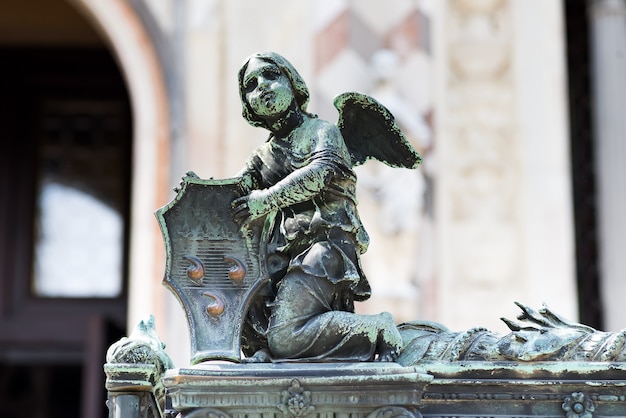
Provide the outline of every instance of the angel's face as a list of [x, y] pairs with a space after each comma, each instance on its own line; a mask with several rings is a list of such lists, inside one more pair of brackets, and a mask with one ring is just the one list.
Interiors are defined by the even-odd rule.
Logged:
[[255, 58], [252, 58], [249, 62], [243, 78], [243, 83], [242, 87], [244, 94], [246, 100], [255, 114], [261, 117], [278, 117], [284, 114], [289, 108], [294, 99], [294, 96], [289, 79], [281, 72], [279, 68], [272, 63]]

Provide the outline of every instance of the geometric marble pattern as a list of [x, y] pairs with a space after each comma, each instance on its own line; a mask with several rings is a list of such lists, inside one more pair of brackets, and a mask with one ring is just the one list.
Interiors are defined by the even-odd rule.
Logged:
[[396, 91], [404, 94], [404, 100], [417, 107], [422, 115], [429, 114], [431, 106], [429, 70], [431, 63], [430, 19], [427, 10], [418, 2], [411, 0], [377, 0], [341, 1], [335, 0], [328, 2], [320, 2], [316, 12], [316, 21], [314, 69], [316, 86], [313, 90], [320, 96], [312, 101], [323, 108], [314, 110], [325, 116], [325, 103], [332, 102], [333, 96], [347, 89], [356, 89], [375, 96], [373, 91], [378, 75], [372, 61], [376, 53], [383, 49], [393, 51], [398, 57], [397, 67], [392, 80]]
[[335, 95], [348, 90], [355, 90], [370, 94], [376, 98], [376, 87], [380, 74], [374, 60], [380, 50], [392, 51], [397, 57], [393, 74], [389, 80], [394, 89], [419, 117], [430, 119], [432, 108], [430, 71], [431, 63], [430, 19], [426, 11], [421, 8], [419, 2], [408, 0], [371, 0], [349, 1], [334, 0], [330, 2], [321, 2], [316, 11], [316, 30], [314, 44], [314, 84], [312, 102], [312, 110], [324, 117], [334, 121], [335, 112], [331, 102]]
[[392, 312], [396, 320], [410, 320], [422, 315], [430, 309], [433, 284], [432, 255], [430, 248], [432, 225], [432, 182], [426, 169], [432, 147], [431, 129], [432, 103], [432, 86], [431, 25], [428, 11], [416, 0], [333, 0], [320, 2], [314, 17], [315, 32], [313, 66], [314, 76], [311, 82], [311, 111], [330, 121], [337, 121], [337, 113], [332, 104], [335, 96], [346, 91], [357, 91], [368, 94], [377, 99], [391, 111], [403, 132], [424, 158], [424, 163], [419, 170], [393, 169], [373, 162], [357, 167], [359, 209], [370, 237], [370, 249], [363, 260], [363, 266], [373, 289], [372, 298], [358, 307], [364, 314], [388, 310]]

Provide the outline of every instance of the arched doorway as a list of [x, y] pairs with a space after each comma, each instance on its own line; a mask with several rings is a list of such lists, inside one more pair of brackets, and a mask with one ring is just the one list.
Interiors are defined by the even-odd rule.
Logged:
[[[150, 86], [151, 75], [133, 84], [145, 64], [147, 51], [136, 52], [133, 65], [121, 66], [128, 52], [113, 49], [106, 22], [112, 18], [120, 25], [118, 1], [107, 2], [108, 10], [103, 22], [98, 21], [98, 13], [88, 14], [99, 6], [93, 1], [69, 3], [64, 0], [10, 0], [0, 4], [0, 90], [2, 94], [0, 116], [3, 141], [0, 157], [0, 298], [0, 401], [3, 417], [37, 416], [41, 418], [106, 416], [103, 365], [106, 347], [126, 333], [131, 248], [130, 231], [134, 227], [129, 210], [135, 201], [144, 201], [153, 212], [158, 197], [155, 159], [163, 158], [167, 129], [153, 133], [167, 125], [167, 116], [159, 119], [165, 108], [164, 93], [158, 101], [146, 96], [159, 94], [162, 85]], [[146, 157], [132, 158], [146, 146], [148, 136], [155, 150]], [[127, 39], [125, 48], [138, 50], [136, 38]], [[142, 192], [133, 191], [134, 183], [143, 179]], [[139, 246], [152, 238], [140, 233]], [[149, 106], [138, 106], [141, 101], [152, 101]], [[141, 28], [136, 25], [130, 29], [140, 33]], [[95, 17], [93, 25], [85, 16]], [[125, 9], [123, 18], [132, 18]], [[157, 71], [151, 57], [152, 72]]]

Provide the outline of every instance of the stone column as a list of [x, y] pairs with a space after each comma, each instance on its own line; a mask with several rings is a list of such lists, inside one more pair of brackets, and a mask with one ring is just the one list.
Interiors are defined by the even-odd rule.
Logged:
[[623, 253], [626, 246], [626, 167], [623, 162], [626, 157], [626, 118], [623, 113], [626, 108], [626, 0], [593, 0], [588, 2], [591, 35], [593, 111], [597, 192], [598, 240], [600, 260], [601, 293], [604, 307], [605, 325], [606, 330], [615, 330], [626, 327], [626, 312], [623, 308], [623, 300], [626, 295], [626, 258]]
[[573, 269], [571, 207], [562, 23], [562, 14], [559, 2], [530, 2], [519, 0], [460, 0], [438, 3], [434, 32], [437, 82], [435, 90], [436, 184], [437, 259], [439, 320], [451, 328], [458, 329], [479, 325], [498, 331], [506, 330], [498, 318], [513, 310], [515, 301], [538, 307], [544, 302], [566, 318], [576, 319], [576, 303]]

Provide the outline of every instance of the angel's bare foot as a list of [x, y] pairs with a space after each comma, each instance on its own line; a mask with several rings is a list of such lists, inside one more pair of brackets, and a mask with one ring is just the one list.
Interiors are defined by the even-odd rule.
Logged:
[[379, 334], [377, 344], [377, 349], [378, 355], [375, 361], [388, 362], [393, 362], [398, 358], [402, 345], [402, 339], [391, 314], [384, 312], [379, 315], [380, 319]]
[[271, 361], [270, 359], [271, 357], [268, 350], [264, 348], [263, 348], [254, 353], [251, 357], [245, 358], [241, 361], [244, 363], [266, 363]]

